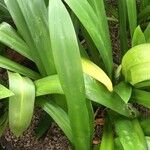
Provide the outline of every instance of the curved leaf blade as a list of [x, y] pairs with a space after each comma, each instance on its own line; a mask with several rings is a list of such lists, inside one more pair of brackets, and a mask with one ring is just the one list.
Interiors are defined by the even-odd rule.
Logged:
[[21, 77], [18, 73], [14, 73], [8, 72], [9, 80], [9, 89], [13, 91], [15, 95], [14, 96], [9, 98], [9, 125], [12, 131], [16, 136], [20, 136], [28, 127], [30, 124], [32, 117], [34, 108], [35, 92], [35, 87], [33, 83], [30, 79], [25, 77]]
[[[80, 51], [79, 53], [79, 48], [75, 32], [70, 16], [61, 0], [51, 0], [49, 4], [49, 28], [51, 40], [51, 44], [54, 57], [54, 60], [60, 81], [63, 90], [67, 100], [68, 110], [73, 136], [74, 141], [73, 146], [74, 144], [75, 149], [90, 150], [91, 138], [89, 118], [88, 110], [86, 102], [85, 95], [84, 82], [82, 69]], [[50, 20], [54, 20], [55, 18], [55, 23]]]

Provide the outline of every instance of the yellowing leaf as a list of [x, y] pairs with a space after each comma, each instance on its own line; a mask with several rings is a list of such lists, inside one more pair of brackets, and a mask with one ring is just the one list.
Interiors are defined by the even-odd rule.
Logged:
[[87, 74], [100, 82], [106, 86], [109, 91], [113, 91], [113, 87], [112, 83], [110, 79], [102, 69], [100, 68], [95, 64], [89, 60], [87, 59], [82, 58], [82, 62], [83, 72]]

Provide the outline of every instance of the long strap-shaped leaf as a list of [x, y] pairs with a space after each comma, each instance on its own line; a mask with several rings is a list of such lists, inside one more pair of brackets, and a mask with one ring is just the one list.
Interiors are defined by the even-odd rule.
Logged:
[[0, 99], [6, 98], [14, 95], [13, 92], [8, 89], [2, 85], [0, 83]]
[[27, 45], [19, 36], [15, 30], [8, 24], [4, 22], [4, 24], [3, 22], [0, 26], [0, 42], [1, 42], [6, 45], [10, 47], [12, 49], [16, 51], [22, 55], [33, 61], [34, 61], [31, 54], [32, 54], [31, 51]]
[[[128, 107], [126, 103], [124, 102], [123, 101], [118, 95], [114, 93], [110, 93], [105, 87], [97, 82], [92, 78], [86, 75], [84, 75], [85, 84], [86, 92], [86, 97], [91, 100], [95, 102], [105, 106], [125, 116], [130, 117], [131, 117], [132, 112], [126, 107]], [[54, 75], [52, 76], [46, 77], [39, 80], [35, 81], [36, 91], [36, 96], [39, 96], [51, 94], [64, 94], [59, 80], [58, 75]]]
[[106, 118], [105, 121], [104, 129], [101, 143], [100, 148], [99, 150], [114, 150], [114, 145], [113, 134], [112, 123], [111, 123], [109, 118]]
[[14, 96], [9, 98], [9, 124], [12, 131], [16, 136], [20, 136], [28, 127], [30, 124], [32, 117], [34, 108], [35, 92], [35, 87], [33, 83], [30, 79], [25, 77], [21, 77], [18, 73], [13, 73], [9, 72], [8, 74], [9, 78], [9, 86], [10, 90], [12, 90], [15, 95]]
[[70, 141], [73, 143], [73, 139], [72, 132], [70, 124], [70, 121], [68, 116], [66, 112], [54, 102], [45, 98], [40, 97], [42, 98], [37, 98], [37, 105], [41, 106], [43, 110], [45, 110], [54, 120], [63, 131]]
[[41, 60], [39, 55], [36, 50], [36, 46], [31, 35], [29, 28], [27, 25], [27, 23], [25, 19], [22, 11], [19, 5], [17, 0], [4, 0], [9, 11], [9, 12], [11, 15], [20, 35], [21, 35], [26, 42], [30, 49], [32, 54], [32, 59], [33, 57], [39, 70], [42, 75], [46, 75], [46, 72], [43, 64]]
[[128, 15], [129, 22], [130, 32], [131, 38], [132, 38], [135, 28], [136, 30], [137, 24], [137, 13], [136, 4], [136, 0], [126, 0], [126, 3]]
[[17, 0], [17, 1], [22, 12], [25, 20], [29, 29], [29, 31], [34, 42], [36, 47], [36, 51], [40, 57], [41, 60], [45, 68], [47, 75], [55, 74], [56, 72], [54, 64], [53, 56], [50, 43], [50, 39], [48, 27], [48, 17], [47, 10], [45, 5], [44, 0], [25, 0], [19, 1], [21, 0]]
[[[108, 36], [107, 30], [106, 30], [105, 29], [104, 26], [106, 23], [99, 23], [98, 18], [96, 14], [91, 6], [88, 2], [87, 0], [83, 0], [79, 2], [80, 1], [74, 0], [65, 0], [65, 1], [73, 11], [79, 19], [80, 21], [83, 25], [91, 37], [100, 53], [102, 57], [105, 67], [106, 70], [109, 76], [110, 77], [111, 77], [112, 71], [112, 53], [110, 43], [110, 41], [107, 36]], [[104, 32], [104, 30], [105, 30], [107, 32]]]
[[[61, 0], [51, 0], [49, 4], [49, 26], [51, 41], [52, 49], [55, 63], [59, 78], [60, 78], [61, 85], [66, 97], [68, 106], [69, 117], [71, 125], [73, 137], [74, 145], [76, 150], [90, 150], [90, 139], [91, 137], [88, 110], [86, 104], [83, 75], [81, 61], [78, 44], [73, 26], [70, 16]], [[50, 21], [55, 19], [55, 22]]]
[[120, 40], [121, 52], [122, 56], [125, 54], [128, 49], [127, 33], [126, 31], [127, 29], [127, 12], [126, 1], [124, 0], [118, 0], [118, 7], [119, 23], [119, 36]]
[[15, 62], [2, 56], [0, 56], [0, 67], [6, 69], [10, 70], [11, 71], [17, 72], [30, 78], [35, 80], [40, 78], [40, 74], [37, 73], [30, 69]]

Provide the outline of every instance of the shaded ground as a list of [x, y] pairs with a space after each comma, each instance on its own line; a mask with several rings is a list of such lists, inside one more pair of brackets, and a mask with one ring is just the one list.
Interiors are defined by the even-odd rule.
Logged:
[[[13, 136], [13, 135], [8, 128], [4, 137], [6, 138], [6, 139], [12, 146], [12, 150], [66, 150], [70, 150], [69, 143], [66, 138], [56, 124], [52, 124], [52, 125], [46, 135], [46, 136], [38, 140], [35, 135], [35, 130], [38, 124], [40, 116], [41, 116], [42, 111], [40, 110], [35, 110], [36, 114], [34, 116], [32, 120], [32, 123], [30, 127], [24, 134], [24, 135], [17, 139], [17, 138]], [[11, 149], [7, 149], [10, 150], [11, 150]]]

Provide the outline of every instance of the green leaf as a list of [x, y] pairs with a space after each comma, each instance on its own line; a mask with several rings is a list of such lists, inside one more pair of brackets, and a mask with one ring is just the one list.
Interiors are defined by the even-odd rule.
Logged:
[[142, 10], [147, 7], [150, 3], [150, 1], [148, 0], [141, 0], [141, 5], [140, 3], [141, 9]]
[[1, 42], [6, 45], [12, 49], [13, 49], [17, 52], [31, 60], [34, 61], [31, 54], [31, 51], [27, 45], [21, 38], [15, 30], [8, 24], [4, 22], [0, 25], [0, 42]]
[[146, 136], [150, 136], [150, 128], [149, 123], [150, 125], [150, 118], [148, 117], [142, 117], [142, 119], [141, 117], [139, 121], [144, 133]]
[[132, 93], [132, 89], [131, 85], [127, 84], [129, 83], [124, 82], [120, 82], [117, 86], [114, 87], [114, 91], [120, 96], [125, 103], [129, 103], [128, 102], [130, 98]]
[[127, 32], [127, 12], [126, 1], [124, 0], [118, 0], [118, 6], [119, 22], [119, 36], [120, 40], [121, 52], [122, 56], [125, 54], [128, 49], [127, 33], [126, 30]]
[[[122, 72], [125, 77], [125, 80], [129, 82], [134, 86], [138, 86], [141, 82], [144, 82], [149, 83], [150, 77], [150, 67], [149, 69], [150, 61], [150, 56], [149, 58], [150, 52], [150, 44], [141, 44], [139, 45], [134, 47], [129, 50], [124, 56], [122, 62]], [[141, 88], [145, 86], [144, 84], [141, 84]]]
[[128, 15], [129, 25], [131, 38], [132, 38], [135, 30], [137, 26], [137, 13], [136, 4], [136, 0], [126, 0], [127, 11]]
[[115, 150], [124, 150], [124, 148], [123, 148], [121, 143], [118, 137], [117, 138], [116, 137], [114, 141], [115, 145]]
[[39, 79], [40, 78], [40, 74], [39, 74], [36, 72], [32, 70], [17, 63], [2, 56], [0, 56], [0, 67], [11, 71], [17, 72], [30, 78], [36, 80], [34, 79]]
[[32, 117], [34, 108], [35, 92], [35, 87], [33, 83], [30, 79], [25, 77], [21, 77], [18, 73], [14, 73], [8, 72], [9, 82], [9, 86], [10, 90], [12, 90], [15, 95], [14, 96], [9, 98], [9, 125], [11, 129], [11, 130], [16, 136], [20, 136], [28, 127], [30, 124]]
[[[61, 0], [51, 0], [49, 4], [49, 28], [51, 40], [51, 44], [54, 57], [54, 60], [60, 81], [61, 85], [67, 100], [68, 110], [69, 117], [72, 130], [73, 138], [74, 139], [73, 144], [75, 147], [75, 149], [90, 150], [90, 146], [91, 142], [90, 140], [91, 136], [90, 129], [90, 124], [88, 111], [85, 96], [84, 84], [82, 67], [80, 54], [77, 40], [74, 28], [70, 16]], [[55, 22], [50, 21], [55, 19]]]
[[36, 135], [37, 138], [41, 138], [50, 127], [52, 123], [53, 120], [52, 119], [49, 114], [45, 113], [45, 114], [41, 116], [40, 123], [39, 121], [38, 126], [35, 131]]
[[150, 108], [150, 99], [149, 101], [150, 97], [150, 92], [149, 92], [142, 90], [134, 89], [133, 92], [132, 96], [133, 100], [133, 101], [146, 107]]
[[[139, 150], [146, 150], [145, 143], [144, 139], [142, 139], [146, 137], [143, 137], [143, 133], [142, 131], [138, 131], [138, 133], [135, 131], [137, 131], [137, 127], [140, 127], [136, 124], [135, 124], [130, 120], [126, 118], [121, 117], [117, 117], [119, 118], [116, 118], [114, 122], [115, 122], [115, 127], [117, 134], [119, 137], [119, 139], [124, 149], [125, 150], [136, 150], [134, 149]], [[141, 137], [138, 136], [140, 135]]]
[[139, 23], [141, 23], [143, 20], [148, 19], [150, 12], [150, 4], [148, 5], [139, 13], [138, 18]]
[[[25, 6], [23, 5], [19, 5], [18, 1], [19, 2], [23, 4], [28, 3], [27, 1], [10, 0], [4, 0], [7, 7], [9, 11], [9, 12], [11, 15], [16, 26], [19, 33], [23, 38], [25, 42], [26, 42], [30, 49], [32, 54], [32, 58], [34, 59], [37, 66], [41, 74], [45, 76], [46, 75], [46, 71], [42, 62], [38, 53], [37, 52], [37, 48], [35, 44], [33, 39], [30, 32], [29, 27], [27, 23], [30, 23], [26, 21], [25, 16], [29, 14], [28, 13], [31, 15], [30, 10], [25, 4]], [[35, 26], [34, 26], [32, 31], [33, 34], [34, 32], [33, 33], [35, 27]], [[25, 11], [26, 9], [26, 13], [24, 15], [23, 11]], [[32, 23], [32, 27], [34, 25], [33, 22]], [[30, 18], [31, 16], [29, 16], [29, 20]], [[34, 21], [36, 18], [35, 16]], [[32, 19], [30, 20], [32, 21]]]
[[150, 22], [144, 32], [145, 38], [147, 43], [150, 43]]
[[147, 143], [148, 147], [148, 150], [150, 149], [150, 137], [146, 136]]
[[[130, 117], [132, 113], [133, 109], [131, 112], [129, 108], [128, 110], [128, 105], [124, 102], [123, 101], [117, 94], [113, 92], [109, 92], [103, 85], [99, 83], [89, 76], [88, 75], [84, 75], [85, 86], [86, 92], [86, 97], [91, 100], [95, 102], [103, 105], [125, 116]], [[61, 87], [59, 79], [57, 75], [52, 75], [54, 76], [49, 76], [45, 78], [43, 78], [39, 80], [35, 81], [36, 91], [36, 96], [39, 96], [51, 94], [62, 94], [64, 93]], [[118, 101], [115, 103], [113, 102]]]
[[[110, 78], [111, 78], [112, 72], [113, 61], [112, 60], [112, 52], [110, 40], [108, 37], [109, 33], [108, 32], [106, 20], [104, 11], [104, 7], [102, 4], [101, 8], [102, 14], [99, 14], [103, 17], [99, 19], [91, 6], [88, 2], [87, 0], [78, 1], [74, 0], [65, 0], [65, 1], [75, 14], [83, 25], [91, 37], [97, 48], [103, 60], [105, 67], [106, 70]], [[102, 0], [101, 1], [100, 3], [103, 4]], [[104, 17], [103, 15], [104, 13]], [[99, 20], [100, 19], [102, 20]]]
[[45, 98], [39, 97], [41, 98], [37, 98], [37, 105], [41, 106], [43, 110], [45, 110], [53, 119], [58, 125], [62, 130], [71, 142], [73, 143], [73, 139], [72, 130], [70, 125], [70, 121], [68, 116], [66, 112], [54, 102]]
[[49, 32], [48, 25], [48, 18], [47, 9], [44, 0], [29, 0], [23, 1], [17, 0], [18, 4], [21, 9], [22, 12], [28, 28], [34, 43], [36, 47], [36, 54], [37, 52], [39, 56], [46, 71], [46, 74], [49, 75], [56, 73], [55, 67], [54, 64], [53, 56], [51, 48]]
[[135, 45], [139, 45], [147, 42], [146, 41], [144, 34], [141, 29], [139, 25], [135, 30], [133, 36], [132, 43], [132, 47], [137, 46]]
[[2, 85], [0, 83], [0, 99], [2, 99], [13, 96], [15, 94], [13, 92]]
[[0, 116], [0, 137], [3, 135], [8, 123], [8, 112], [6, 112]]
[[[140, 124], [138, 120], [137, 119], [133, 119], [132, 121], [133, 129], [134, 127], [134, 132], [137, 133], [139, 139], [142, 145], [141, 149], [145, 149], [146, 150], [148, 149], [145, 136]], [[144, 148], [142, 148], [142, 147], [143, 147]]]
[[101, 143], [100, 148], [100, 150], [114, 150], [114, 146], [113, 133], [112, 125], [109, 119], [107, 118], [106, 117], [105, 122], [104, 129]]

